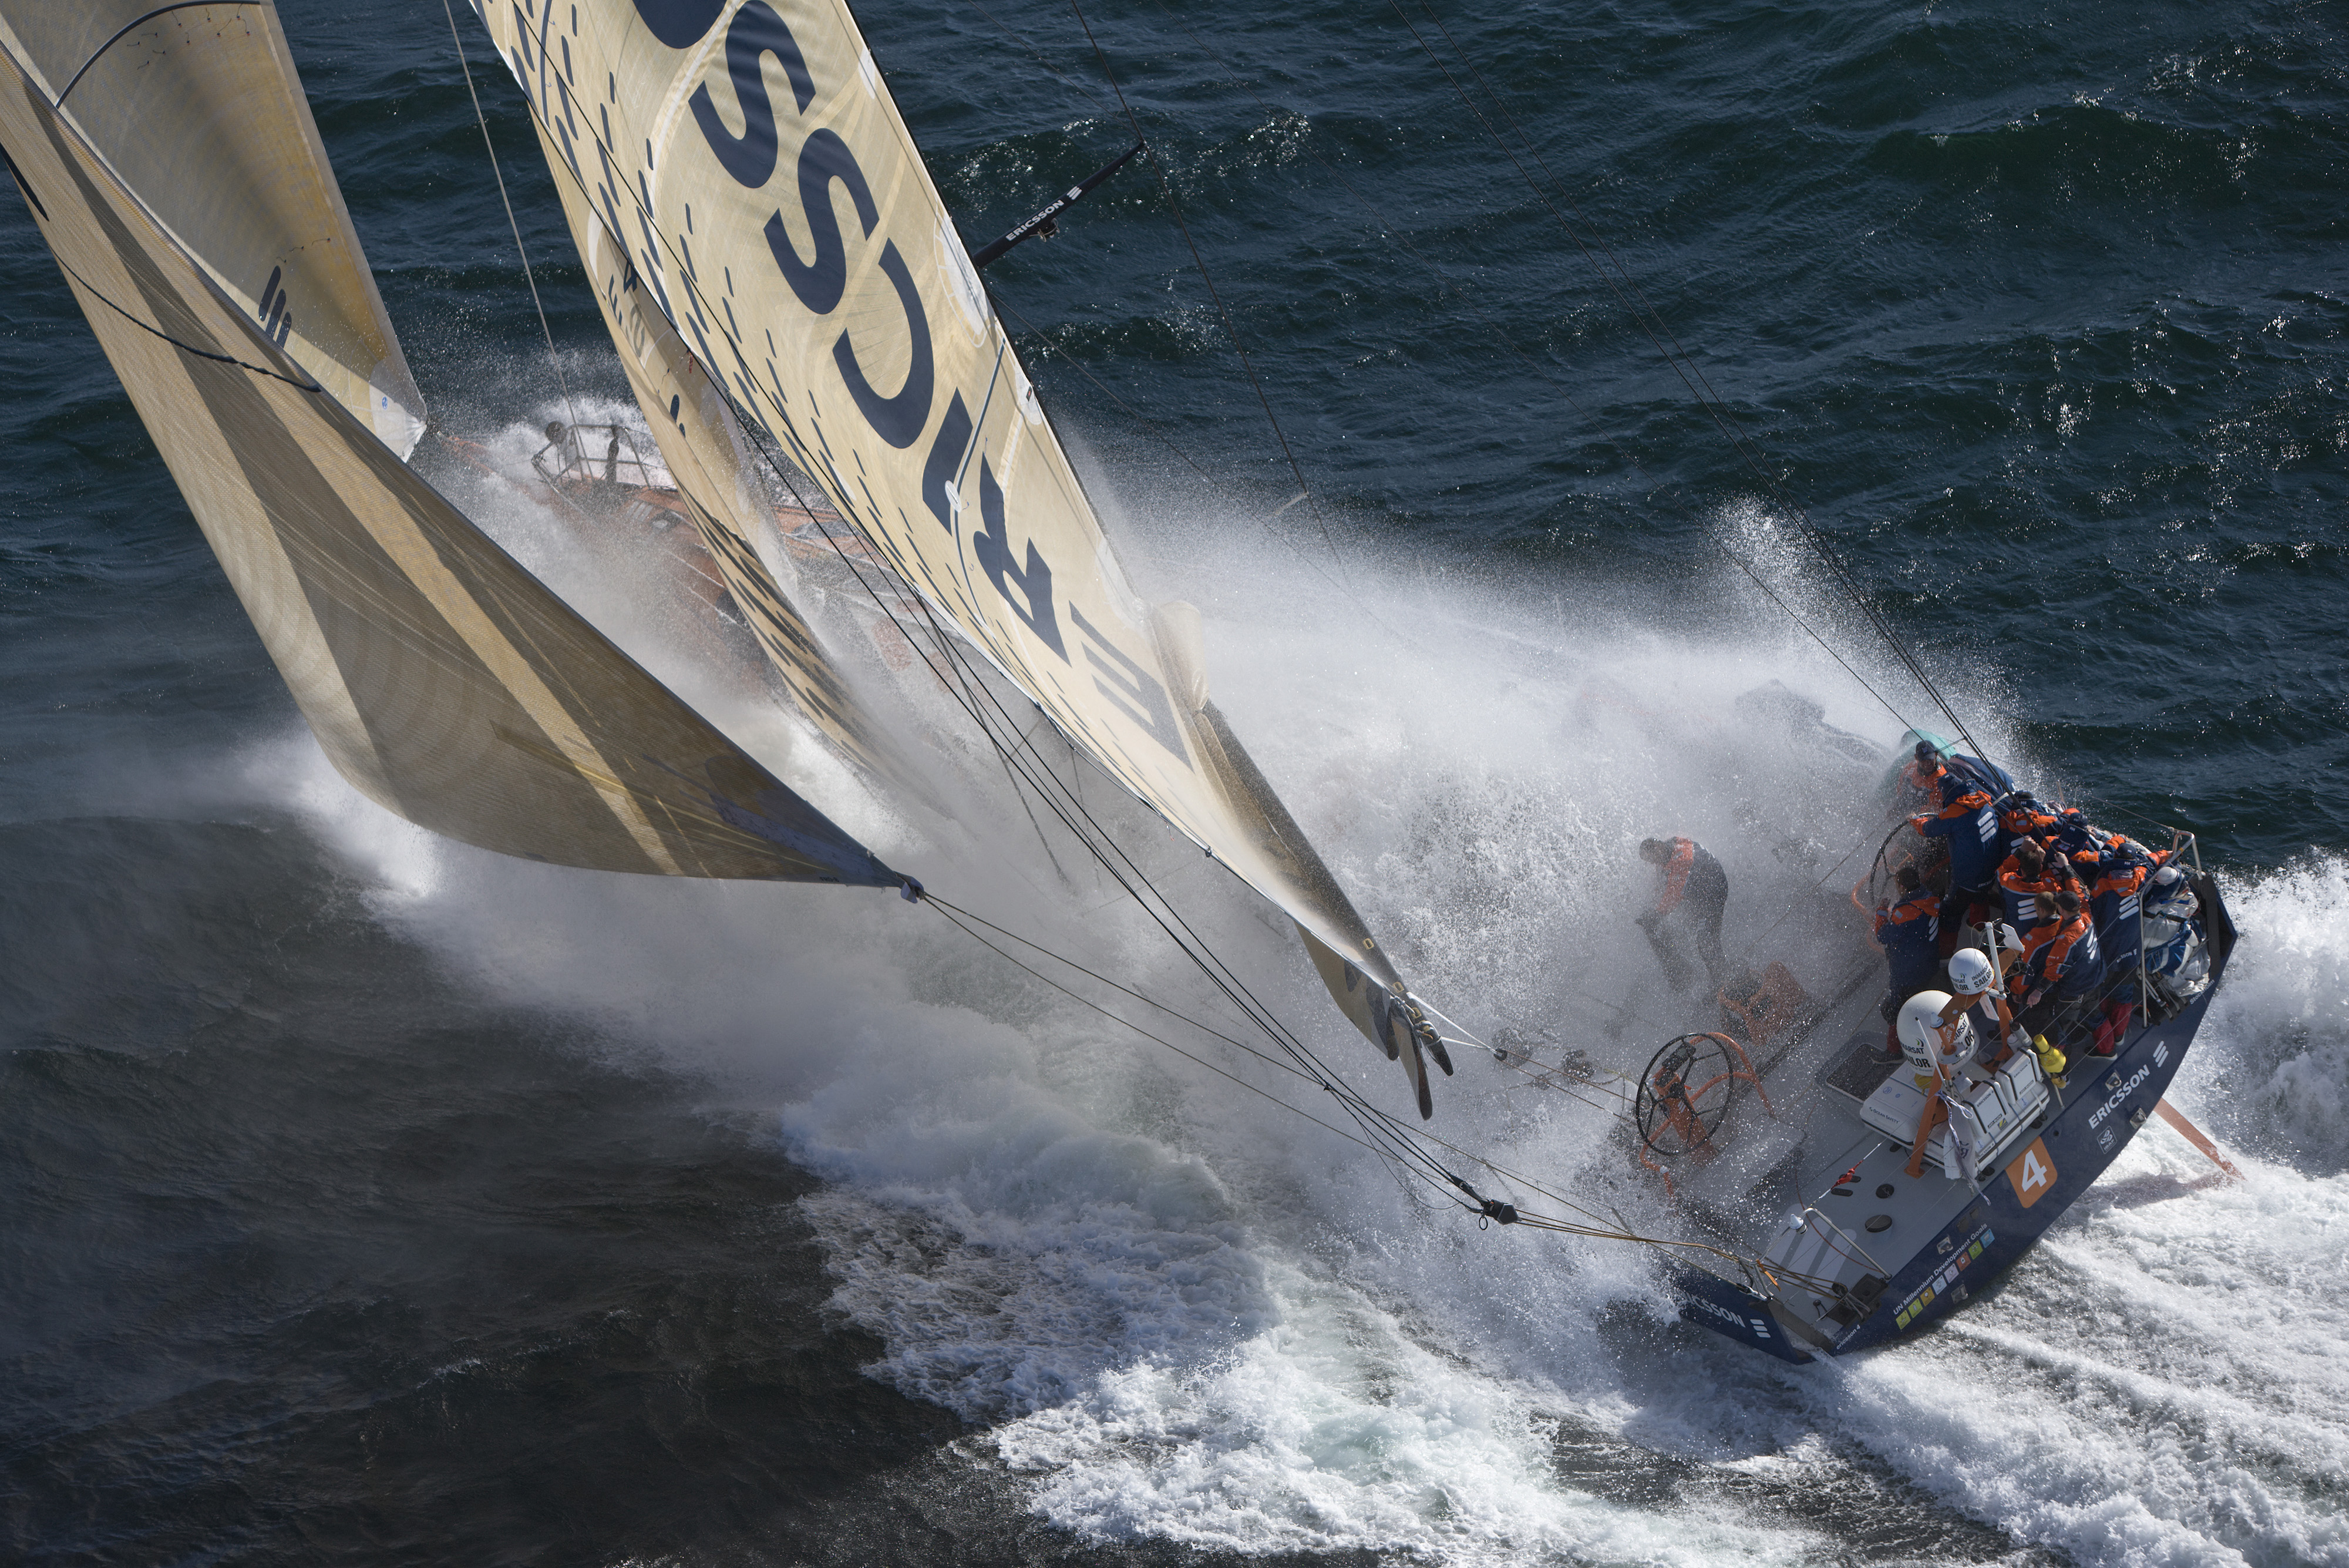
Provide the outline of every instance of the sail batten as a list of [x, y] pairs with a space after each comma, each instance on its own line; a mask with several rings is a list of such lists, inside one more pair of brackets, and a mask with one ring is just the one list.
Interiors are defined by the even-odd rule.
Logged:
[[608, 871], [889, 885], [902, 880], [609, 643], [457, 513], [337, 400], [326, 394], [131, 193], [27, 76], [11, 47], [0, 69], [0, 146], [93, 329], [327, 758], [361, 792], [423, 827], [507, 854]]
[[551, 165], [578, 184], [577, 203], [626, 254], [634, 280], [743, 422], [792, 455], [874, 550], [1114, 779], [1295, 919], [1342, 1010], [1408, 1070], [1425, 1111], [1418, 1016], [1392, 965], [1245, 752], [1206, 702], [1195, 634], [1177, 646], [1128, 583], [851, 14], [840, 0], [586, 0], [574, 6], [482, 5], [483, 20], [538, 119]]

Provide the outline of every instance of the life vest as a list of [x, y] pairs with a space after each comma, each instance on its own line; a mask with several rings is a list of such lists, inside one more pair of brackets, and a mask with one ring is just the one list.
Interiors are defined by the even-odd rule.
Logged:
[[1920, 830], [1927, 836], [1946, 838], [1950, 846], [1951, 888], [1972, 890], [1982, 888], [1991, 879], [1998, 862], [1994, 847], [1999, 841], [2000, 819], [1988, 793], [1976, 789], [1958, 795], [1944, 805], [1938, 815], [1925, 820]]
[[2054, 892], [2061, 883], [2044, 867], [2035, 878], [2025, 874], [2017, 857], [2010, 855], [1999, 869], [1996, 879], [2003, 905], [2004, 919], [2019, 930], [2029, 930], [2037, 920], [2038, 899]]
[[2141, 904], [2143, 887], [2153, 873], [2147, 865], [2128, 865], [2106, 870], [2093, 885], [2088, 909], [2106, 961], [2135, 965], [2141, 942]]
[[2106, 961], [2088, 914], [2085, 910], [2055, 929], [2051, 939], [2042, 940], [2025, 960], [2034, 986], [2054, 986], [2060, 996], [2074, 997], [2094, 988], [2105, 977]]
[[1938, 961], [1938, 914], [1940, 900], [1930, 889], [1921, 888], [1893, 907], [1874, 911], [1874, 939], [1886, 949], [1896, 979], [1930, 973]]

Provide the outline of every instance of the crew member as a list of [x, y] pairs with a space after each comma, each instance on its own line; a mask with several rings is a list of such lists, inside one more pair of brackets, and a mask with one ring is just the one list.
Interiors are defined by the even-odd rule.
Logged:
[[1912, 815], [1920, 809], [1938, 809], [1940, 780], [1946, 772], [1943, 755], [1932, 742], [1920, 740], [1916, 745], [1910, 761], [1901, 765], [1897, 774], [1896, 806], [1901, 815]]
[[1895, 1021], [1902, 1002], [1933, 984], [1939, 966], [1938, 929], [1939, 897], [1924, 887], [1914, 865], [1902, 865], [1894, 874], [1899, 902], [1879, 902], [1874, 912], [1874, 940], [1887, 950], [1890, 985], [1879, 1010], [1887, 1024], [1885, 1053], [1889, 1060], [1902, 1054]]
[[1999, 904], [1993, 883], [1998, 864], [1999, 818], [1989, 793], [1947, 772], [1940, 781], [1943, 805], [1938, 815], [1912, 817], [1911, 824], [1922, 836], [1945, 838], [1949, 848], [1950, 888], [1939, 912], [1940, 941], [1944, 956], [1953, 951], [1959, 932], [1972, 904], [1994, 909]]
[[[2033, 1014], [2052, 1015], [2052, 1033], [2059, 1048], [2070, 1049], [2069, 1040], [2097, 992], [2106, 972], [2106, 961], [2089, 918], [2077, 894], [2064, 888], [2052, 895], [2052, 906], [2042, 909], [2042, 924], [2034, 930], [2023, 967], [2023, 983], [2029, 988], [2026, 996], [2026, 1028]], [[2093, 1026], [2095, 1054], [2112, 1055], [2114, 1044], [2107, 1023], [2100, 1015]]]
[[2141, 901], [2143, 890], [2155, 867], [2152, 857], [2131, 841], [2115, 835], [2093, 867], [2089, 891], [2089, 916], [2108, 968], [2118, 970], [2103, 1008], [2114, 1044], [2123, 1037], [2138, 1002], [2142, 956]]
[[1914, 750], [1912, 767], [1921, 774], [1945, 774], [1959, 779], [1971, 788], [1978, 788], [1996, 798], [2013, 791], [2013, 781], [1999, 768], [1970, 754], [1947, 753], [1932, 742], [1920, 740]]
[[1717, 859], [1691, 838], [1680, 836], [1669, 840], [1643, 839], [1640, 848], [1640, 857], [1660, 868], [1663, 877], [1655, 905], [1637, 920], [1647, 934], [1671, 984], [1677, 990], [1686, 987], [1685, 968], [1671, 943], [1667, 921], [1691, 930], [1713, 988], [1721, 987], [1723, 966], [1721, 929], [1728, 891], [1726, 873]]
[[1944, 1096], [1960, 1093], [1967, 1081], [1965, 1067], [1973, 1052], [1973, 1036], [1961, 1011], [1945, 1023], [1942, 1019], [1956, 999], [1938, 990], [1927, 990], [1908, 1000], [1899, 1010], [1897, 1025], [1915, 1085], [1925, 1097], [1906, 1172], [1912, 1179], [1921, 1176], [1928, 1144], [1934, 1128], [1948, 1119]]
[[2043, 845], [2054, 834], [2058, 826], [2056, 816], [2044, 809], [2030, 792], [2015, 791], [2004, 797], [1999, 804], [2002, 828], [2011, 852], [2028, 841]]
[[[1951, 997], [1936, 1018], [1938, 1027], [1953, 1028], [1961, 1023], [1971, 1023], [1977, 1033], [1995, 1019], [1997, 1048], [1989, 1064], [1994, 1067], [2012, 1056], [2017, 1026], [1995, 966], [1982, 950], [1970, 947], [1959, 950], [1948, 961]], [[1976, 1012], [1987, 1001], [1992, 1011], [1975, 1023]]]
[[2020, 929], [2028, 929], [2037, 923], [2038, 901], [2056, 890], [2060, 881], [2049, 872], [2046, 855], [2037, 841], [2025, 837], [2000, 866], [1996, 879], [2001, 895], [2005, 920]]

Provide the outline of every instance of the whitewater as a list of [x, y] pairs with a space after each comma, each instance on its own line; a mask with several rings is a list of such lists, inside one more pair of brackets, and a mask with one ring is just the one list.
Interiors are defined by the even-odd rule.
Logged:
[[[1914, 1344], [1851, 1359], [1790, 1368], [1676, 1322], [1659, 1259], [1640, 1247], [1481, 1228], [1269, 1098], [1331, 1120], [1330, 1107], [1247, 1054], [1077, 981], [1076, 990], [1202, 1058], [1189, 1062], [1003, 962], [924, 910], [839, 891], [608, 878], [499, 860], [403, 826], [344, 787], [298, 735], [246, 757], [243, 786], [296, 812], [364, 876], [374, 917], [433, 953], [456, 984], [563, 1022], [586, 1054], [642, 1054], [701, 1083], [712, 1116], [749, 1116], [822, 1187], [796, 1205], [823, 1246], [832, 1313], [885, 1346], [866, 1376], [968, 1422], [954, 1461], [1011, 1484], [1035, 1517], [1076, 1538], [1246, 1552], [1355, 1552], [1423, 1563], [1814, 1563], [1865, 1541], [1886, 1560], [2018, 1559], [2120, 1564], [2349, 1564], [2349, 862], [2325, 853], [2248, 880], [2220, 871], [2242, 944], [2171, 1098], [2220, 1140], [2246, 1177], [2235, 1186], [2157, 1123], [1991, 1299]], [[1828, 722], [1890, 746], [1902, 726], [1725, 566], [1670, 603], [1596, 583], [1533, 594], [1356, 550], [1319, 559], [1226, 518], [1121, 523], [1148, 590], [1200, 599], [1216, 697], [1416, 985], [1474, 1029], [1535, 1024], [1611, 1057], [1601, 1025], [1628, 1012], [1631, 1044], [1653, 1036], [1630, 850], [1646, 833], [1685, 831], [1723, 850], [1733, 876], [1728, 945], [1766, 958], [1772, 909], [1741, 897], [1791, 845], [1831, 878], [1868, 827], [1806, 815], [1800, 759], [1751, 742], [1733, 700], [1771, 675], [1826, 705]], [[999, 777], [965, 836], [869, 797], [837, 815], [882, 855], [967, 907], [1237, 1034], [1237, 1021], [1062, 839], [1024, 821]], [[561, 520], [486, 486], [460, 499], [520, 556], [796, 786], [855, 791], [753, 680], [709, 666], [676, 607], [569, 550]], [[1610, 1141], [1605, 1108], [1546, 1092], [1456, 1047], [1460, 1076], [1437, 1082], [1438, 1132], [1662, 1235], [1671, 1213]], [[1256, 990], [1382, 1105], [1405, 1106], [1401, 1076], [1334, 1018], [1280, 921], [1180, 840], [1130, 828], [1130, 846]], [[1803, 579], [1758, 513], [1729, 517], [1789, 592]], [[535, 426], [520, 422], [491, 444], [512, 465]], [[1689, 601], [1708, 605], [1707, 636], [1690, 636]], [[1797, 596], [1833, 636], [1832, 607]]]

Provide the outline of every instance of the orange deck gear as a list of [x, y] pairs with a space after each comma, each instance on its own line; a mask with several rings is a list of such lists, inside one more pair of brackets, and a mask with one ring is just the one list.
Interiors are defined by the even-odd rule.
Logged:
[[1745, 996], [1736, 996], [1725, 988], [1718, 997], [1732, 1021], [1733, 1030], [1744, 1035], [1747, 1044], [1758, 1050], [1806, 1013], [1812, 1006], [1812, 1000], [1783, 963], [1773, 961], [1762, 972], [1758, 982]]

